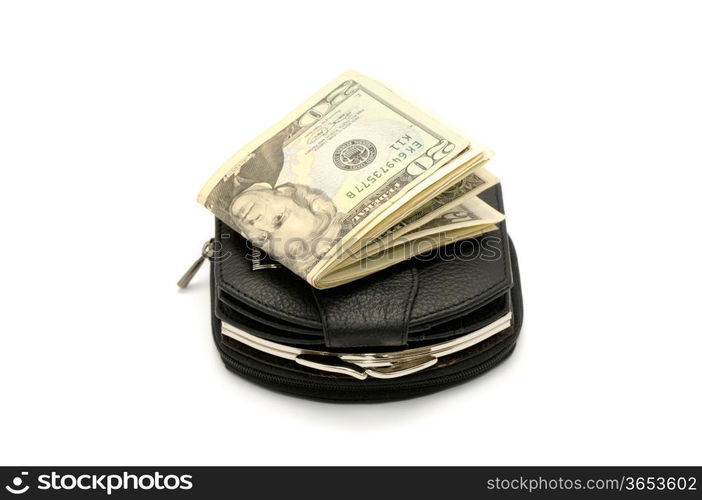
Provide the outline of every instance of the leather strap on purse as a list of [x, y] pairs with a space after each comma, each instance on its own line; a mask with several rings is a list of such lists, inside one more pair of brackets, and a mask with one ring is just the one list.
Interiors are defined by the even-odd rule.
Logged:
[[325, 344], [328, 348], [355, 348], [365, 346], [406, 346], [409, 319], [416, 295], [418, 282], [416, 269], [410, 260], [392, 268], [356, 282], [329, 290], [314, 290], [315, 299], [321, 315]]

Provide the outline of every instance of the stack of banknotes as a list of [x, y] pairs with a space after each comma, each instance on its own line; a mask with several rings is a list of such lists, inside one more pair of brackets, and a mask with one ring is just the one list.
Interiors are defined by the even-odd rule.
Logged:
[[356, 72], [347, 72], [333, 81], [225, 162], [207, 182], [197, 200], [249, 242], [317, 288], [330, 288], [358, 279], [419, 254], [425, 254], [444, 245], [492, 231], [505, 217], [476, 196], [500, 181], [483, 167], [492, 154], [486, 148], [457, 132], [378, 82]]

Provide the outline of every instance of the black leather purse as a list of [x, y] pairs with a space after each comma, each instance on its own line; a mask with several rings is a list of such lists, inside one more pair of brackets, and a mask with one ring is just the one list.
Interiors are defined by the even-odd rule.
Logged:
[[[253, 248], [237, 233], [217, 219], [215, 237], [209, 248], [211, 267], [212, 326], [215, 343], [226, 366], [243, 377], [276, 390], [312, 398], [337, 401], [385, 401], [413, 397], [433, 392], [478, 376], [508, 357], [514, 349], [522, 321], [522, 300], [516, 254], [503, 222], [497, 230], [474, 239], [462, 241], [410, 260], [346, 285], [326, 290], [317, 290], [286, 269], [258, 261]], [[479, 196], [504, 214], [500, 189], [499, 184]]]

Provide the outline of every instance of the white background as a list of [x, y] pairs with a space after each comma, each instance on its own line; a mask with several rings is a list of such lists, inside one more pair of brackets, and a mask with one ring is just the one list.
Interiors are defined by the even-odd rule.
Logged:
[[[484, 2], [355, 2], [4, 2], [0, 8], [0, 293], [3, 297], [0, 315], [0, 463], [8, 464], [700, 464], [702, 453], [700, 395], [700, 231], [702, 98], [700, 13], [693, 2]], [[353, 67], [411, 95], [497, 152], [489, 168], [503, 180], [509, 229], [517, 245], [523, 280], [526, 322], [514, 357], [480, 379], [429, 397], [387, 405], [332, 405], [287, 397], [249, 384], [225, 370], [211, 341], [206, 272], [183, 294], [174, 285], [213, 231], [213, 217], [194, 200], [202, 184], [227, 157], [339, 73]]]

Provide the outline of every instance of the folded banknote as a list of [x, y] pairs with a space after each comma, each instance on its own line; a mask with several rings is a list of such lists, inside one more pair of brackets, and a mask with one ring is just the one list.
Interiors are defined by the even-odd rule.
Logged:
[[249, 240], [252, 244], [317, 288], [329, 288], [357, 279], [441, 245], [482, 234], [495, 228], [505, 217], [476, 196], [499, 181], [483, 167], [491, 155], [490, 151], [457, 132], [378, 82], [356, 72], [347, 72], [337, 78], [225, 162], [202, 188], [198, 200], [226, 224]]

